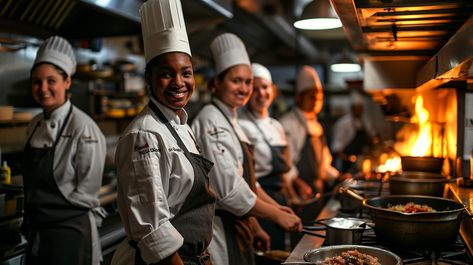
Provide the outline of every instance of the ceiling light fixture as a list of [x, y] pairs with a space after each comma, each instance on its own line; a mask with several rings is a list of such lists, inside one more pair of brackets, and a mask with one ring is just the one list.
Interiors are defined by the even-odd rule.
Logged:
[[330, 65], [330, 67], [331, 71], [336, 72], [357, 72], [361, 71], [361, 67], [349, 53], [346, 49], [340, 54], [334, 57], [334, 63]]
[[324, 30], [338, 28], [342, 27], [342, 23], [335, 12], [330, 3], [329, 0], [314, 0], [305, 6], [299, 20], [294, 23], [294, 27], [305, 30]]

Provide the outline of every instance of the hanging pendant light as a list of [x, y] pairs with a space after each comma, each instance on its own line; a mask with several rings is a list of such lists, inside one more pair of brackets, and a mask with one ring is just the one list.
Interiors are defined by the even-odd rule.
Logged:
[[342, 53], [334, 57], [333, 63], [330, 66], [331, 71], [336, 72], [357, 72], [361, 71], [361, 67], [350, 54], [345, 48]]
[[330, 3], [329, 0], [315, 0], [305, 6], [301, 15], [299, 19], [294, 23], [294, 27], [305, 30], [324, 30], [338, 28], [342, 27], [342, 23], [335, 12]]

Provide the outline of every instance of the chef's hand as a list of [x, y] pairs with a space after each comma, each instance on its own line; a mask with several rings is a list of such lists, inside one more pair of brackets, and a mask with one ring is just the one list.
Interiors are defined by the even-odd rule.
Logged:
[[312, 189], [305, 181], [298, 177], [293, 180], [293, 184], [298, 195], [304, 200], [312, 199], [314, 195]]
[[253, 241], [254, 249], [257, 251], [262, 251], [264, 252], [270, 250], [270, 237], [259, 224], [259, 223], [255, 217], [250, 217], [250, 226], [254, 239], [253, 237]]
[[298, 232], [302, 231], [302, 224], [301, 220], [297, 215], [288, 213], [281, 210], [280, 209], [280, 213], [278, 213], [276, 221], [276, 224], [280, 226], [283, 230], [288, 231], [292, 231], [292, 232], [296, 231]]
[[279, 209], [287, 213], [291, 214], [295, 214], [293, 210], [289, 207], [281, 205], [280, 204]]

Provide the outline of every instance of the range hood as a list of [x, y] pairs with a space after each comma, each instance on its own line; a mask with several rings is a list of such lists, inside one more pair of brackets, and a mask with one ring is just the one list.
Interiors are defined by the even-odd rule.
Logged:
[[331, 0], [332, 5], [343, 23], [345, 33], [351, 45], [364, 65], [364, 84], [366, 90], [376, 90], [390, 88], [415, 88], [420, 90], [429, 89], [442, 83], [434, 80], [441, 80], [444, 84], [448, 80], [467, 78], [469, 71], [467, 65], [471, 65], [471, 57], [473, 57], [472, 26], [471, 17], [473, 13], [473, 0], [435, 0], [431, 1], [417, 0]]

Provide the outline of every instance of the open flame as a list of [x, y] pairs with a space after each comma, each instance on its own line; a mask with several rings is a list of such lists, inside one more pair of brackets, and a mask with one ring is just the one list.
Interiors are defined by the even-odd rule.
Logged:
[[[409, 128], [400, 132], [405, 141], [397, 142], [394, 147], [397, 151], [406, 156], [415, 156], [419, 157], [432, 155], [433, 146], [432, 145], [432, 125], [429, 119], [430, 116], [428, 111], [424, 106], [424, 98], [419, 94], [415, 99], [415, 115], [411, 118], [411, 122], [418, 125], [416, 131], [409, 130]], [[377, 167], [377, 172], [398, 172], [402, 170], [401, 161], [400, 157], [396, 155], [397, 156], [389, 157], [386, 153], [386, 156], [380, 157], [380, 161], [382, 164]]]
[[432, 126], [429, 120], [429, 113], [424, 107], [423, 101], [423, 97], [419, 95], [416, 97], [415, 106], [415, 116], [411, 118], [413, 122], [419, 124], [419, 130], [415, 142], [412, 146], [410, 152], [410, 156], [417, 156], [419, 157], [426, 156], [431, 148], [432, 144]]

